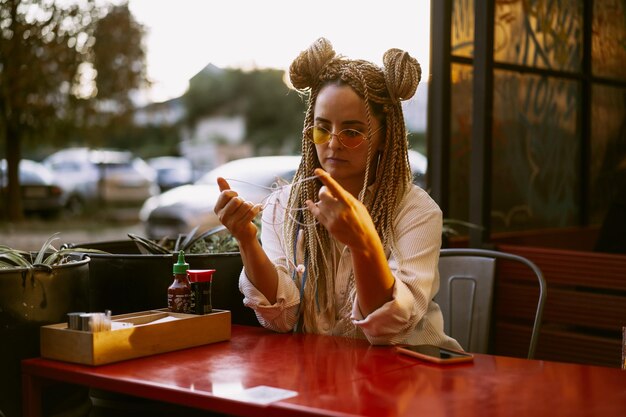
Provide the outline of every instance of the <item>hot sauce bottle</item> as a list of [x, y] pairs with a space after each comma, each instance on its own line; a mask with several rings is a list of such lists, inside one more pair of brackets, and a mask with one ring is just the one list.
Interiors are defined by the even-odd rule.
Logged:
[[174, 281], [168, 288], [168, 307], [170, 311], [180, 313], [191, 313], [191, 290], [189, 281], [187, 275], [187, 271], [189, 268], [189, 264], [185, 262], [184, 255], [184, 251], [181, 250], [178, 255], [178, 262], [173, 265], [173, 271]]

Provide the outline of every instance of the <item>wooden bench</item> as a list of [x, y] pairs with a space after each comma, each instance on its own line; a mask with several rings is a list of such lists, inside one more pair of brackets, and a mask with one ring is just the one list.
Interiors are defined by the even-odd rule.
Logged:
[[[535, 357], [541, 359], [619, 367], [621, 360], [621, 328], [626, 325], [626, 255], [607, 254], [592, 251], [598, 232], [594, 227], [573, 227], [559, 229], [503, 233], [492, 235], [493, 249], [520, 255], [534, 262], [542, 271], [547, 283], [547, 297], [539, 340]], [[524, 357], [528, 347], [538, 292], [536, 280], [526, 268], [513, 262], [499, 261], [497, 270], [494, 306], [495, 311], [491, 344], [493, 353], [509, 356]], [[462, 237], [452, 240], [451, 247], [467, 247], [467, 239]]]
[[[547, 297], [536, 355], [540, 359], [611, 366], [619, 367], [621, 359], [621, 328], [626, 325], [626, 256], [591, 252], [505, 244], [496, 244], [498, 250], [523, 256], [532, 261], [542, 270], [547, 283]], [[510, 263], [501, 262], [497, 271], [495, 309], [494, 350], [496, 354], [523, 356], [528, 342], [537, 294], [535, 279], [525, 270]]]

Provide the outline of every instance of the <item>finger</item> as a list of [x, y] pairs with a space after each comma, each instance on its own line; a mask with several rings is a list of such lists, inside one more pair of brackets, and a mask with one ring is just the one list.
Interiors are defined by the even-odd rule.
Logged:
[[240, 220], [248, 221], [252, 221], [261, 210], [261, 206], [245, 200], [238, 196], [233, 198], [226, 204], [225, 209], [227, 215], [232, 216]]
[[304, 257], [304, 230], [300, 229], [298, 232], [297, 236], [296, 245], [296, 262], [299, 266], [304, 264], [305, 255]]
[[237, 193], [229, 188], [227, 188], [221, 192], [215, 205], [214, 210], [216, 214], [228, 204], [233, 198], [237, 197]]
[[[220, 211], [218, 216], [223, 224], [226, 221], [231, 224], [240, 221], [242, 214], [238, 212], [243, 202], [239, 197], [235, 196], [229, 199]], [[223, 191], [222, 195], [226, 195], [228, 193]]]
[[259, 212], [260, 211], [258, 205], [253, 204], [249, 202], [245, 202], [237, 208], [233, 214], [235, 219], [239, 222], [247, 223], [253, 221]]
[[218, 177], [217, 179], [217, 183], [219, 187], [220, 191], [230, 190], [231, 189], [229, 183], [223, 178], [222, 177]]
[[330, 190], [327, 186], [322, 186], [319, 191], [318, 194], [318, 198], [319, 202], [322, 202], [326, 204], [330, 204], [339, 201]]
[[253, 217], [254, 217], [261, 211], [261, 207], [259, 204], [255, 204], [249, 201], [245, 201], [240, 208], [240, 210], [244, 210], [248, 213]]
[[241, 197], [234, 195], [228, 202], [225, 207], [226, 210], [230, 213], [234, 213], [244, 204], [245, 204], [244, 200]]
[[[349, 200], [349, 193], [334, 180], [331, 175], [321, 168], [317, 168], [314, 172], [320, 180], [327, 188], [329, 190], [333, 197], [342, 202], [347, 203]], [[321, 195], [321, 189], [320, 192]]]
[[310, 200], [306, 200], [305, 203], [309, 211], [315, 218], [319, 214], [320, 210], [318, 206]]

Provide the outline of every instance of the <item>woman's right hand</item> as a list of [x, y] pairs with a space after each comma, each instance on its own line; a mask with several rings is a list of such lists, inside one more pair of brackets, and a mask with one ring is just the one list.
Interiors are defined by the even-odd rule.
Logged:
[[227, 181], [223, 177], [218, 177], [217, 182], [221, 192], [214, 209], [214, 211], [220, 221], [240, 243], [245, 243], [257, 239], [257, 227], [253, 222], [254, 219], [261, 210], [261, 205], [246, 201], [238, 196], [237, 192], [231, 189]]

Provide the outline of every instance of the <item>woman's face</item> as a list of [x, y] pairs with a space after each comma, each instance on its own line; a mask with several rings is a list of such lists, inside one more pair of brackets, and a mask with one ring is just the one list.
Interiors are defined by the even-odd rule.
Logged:
[[318, 94], [314, 109], [314, 125], [326, 129], [336, 135], [344, 129], [353, 129], [363, 133], [369, 138], [355, 148], [349, 148], [343, 145], [334, 134], [328, 142], [315, 145], [318, 158], [323, 169], [331, 174], [334, 179], [353, 195], [357, 196], [363, 185], [368, 149], [368, 145], [372, 150], [372, 160], [376, 160], [376, 154], [380, 146], [384, 133], [384, 129], [379, 129], [381, 125], [379, 120], [372, 116], [372, 129], [373, 135], [369, 137], [366, 106], [365, 102], [350, 86], [330, 84], [323, 87]]

